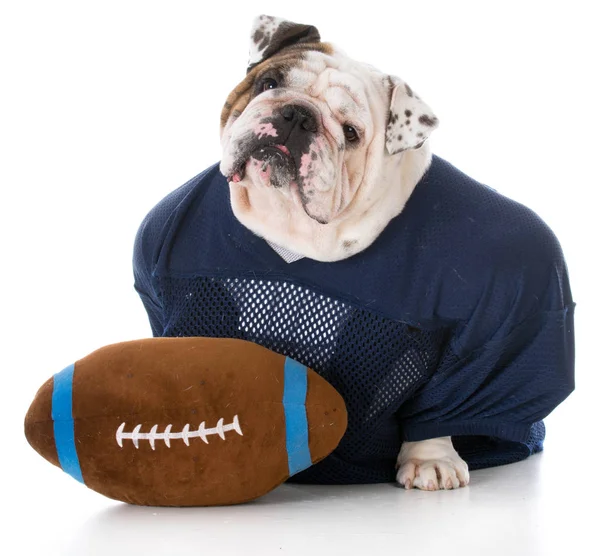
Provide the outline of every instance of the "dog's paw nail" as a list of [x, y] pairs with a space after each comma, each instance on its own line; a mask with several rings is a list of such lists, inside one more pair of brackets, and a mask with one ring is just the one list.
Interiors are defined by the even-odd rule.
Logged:
[[447, 479], [446, 484], [446, 489], [452, 489], [453, 487], [451, 479]]
[[435, 488], [433, 480], [429, 480], [427, 484], [427, 489], [430, 490], [435, 490]]
[[404, 484], [405, 489], [408, 490], [412, 489], [412, 481], [409, 479], [407, 479]]

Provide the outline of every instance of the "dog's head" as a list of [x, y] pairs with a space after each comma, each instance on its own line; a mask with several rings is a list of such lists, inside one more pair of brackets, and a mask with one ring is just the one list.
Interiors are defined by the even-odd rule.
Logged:
[[393, 216], [402, 210], [407, 197], [431, 160], [425, 141], [438, 123], [430, 108], [400, 79], [380, 72], [371, 66], [354, 61], [328, 43], [322, 43], [317, 28], [262, 15], [255, 20], [251, 36], [250, 59], [246, 77], [229, 95], [221, 114], [221, 138], [223, 153], [220, 169], [230, 182], [232, 207], [237, 218], [250, 229], [268, 240], [318, 260], [339, 260], [362, 250], [373, 241]]

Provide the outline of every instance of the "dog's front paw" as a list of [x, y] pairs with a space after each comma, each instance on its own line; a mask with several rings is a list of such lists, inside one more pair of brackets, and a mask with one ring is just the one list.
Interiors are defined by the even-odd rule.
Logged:
[[445, 437], [415, 442], [405, 442], [402, 446], [397, 462], [398, 471], [396, 481], [407, 489], [415, 488], [426, 490], [454, 489], [465, 486], [469, 483], [469, 473], [467, 464], [463, 461], [454, 449], [450, 437]]
[[469, 482], [469, 475], [467, 464], [458, 457], [458, 461], [453, 461], [448, 459], [442, 460], [409, 460], [399, 467], [396, 479], [396, 481], [407, 489], [416, 488], [430, 491], [444, 489], [448, 490], [466, 486]]

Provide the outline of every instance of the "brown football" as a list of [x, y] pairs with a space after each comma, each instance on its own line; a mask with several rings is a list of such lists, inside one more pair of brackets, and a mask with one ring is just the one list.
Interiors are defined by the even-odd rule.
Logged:
[[109, 345], [94, 352], [49, 379], [38, 391], [25, 418], [25, 434], [31, 446], [45, 458], [94, 490], [108, 497], [133, 504], [167, 506], [196, 506], [241, 503], [265, 494], [294, 474], [321, 460], [336, 448], [346, 429], [347, 415], [343, 399], [333, 387], [316, 373], [297, 362], [242, 339], [188, 338], [153, 338]]

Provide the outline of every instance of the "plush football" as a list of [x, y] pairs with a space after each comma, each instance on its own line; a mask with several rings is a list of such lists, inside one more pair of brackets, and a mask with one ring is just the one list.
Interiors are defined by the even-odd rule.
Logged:
[[25, 418], [25, 434], [31, 446], [45, 458], [94, 490], [111, 498], [134, 504], [168, 506], [213, 505], [240, 503], [263, 495], [296, 473], [319, 461], [335, 449], [346, 430], [347, 415], [343, 399], [333, 387], [316, 373], [297, 362], [255, 344], [240, 339], [188, 338], [154, 338], [109, 345], [94, 352], [58, 373], [40, 388]]

